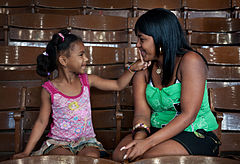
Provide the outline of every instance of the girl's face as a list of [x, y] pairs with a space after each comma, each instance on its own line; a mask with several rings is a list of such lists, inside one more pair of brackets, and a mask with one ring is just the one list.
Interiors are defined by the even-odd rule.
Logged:
[[87, 60], [88, 62], [88, 58], [86, 56], [85, 52], [85, 48], [82, 42], [78, 41], [76, 42], [75, 42], [71, 45], [70, 46], [70, 57], [67, 58], [67, 66], [69, 70], [70, 71], [74, 73], [80, 74], [85, 73], [86, 65]]
[[152, 36], [147, 35], [140, 32], [138, 32], [137, 37], [138, 35], [138, 40], [136, 45], [137, 49], [138, 47], [144, 60], [144, 61], [148, 62], [147, 61], [157, 60], [156, 52], [155, 47], [154, 41]]

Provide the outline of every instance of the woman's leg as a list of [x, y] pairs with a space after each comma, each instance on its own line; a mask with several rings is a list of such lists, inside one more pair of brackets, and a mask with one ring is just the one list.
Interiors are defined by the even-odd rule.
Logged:
[[126, 150], [120, 151], [120, 149], [124, 146], [125, 146], [132, 141], [132, 135], [130, 134], [128, 135], [122, 139], [115, 149], [113, 153], [112, 158], [114, 161], [121, 162], [123, 161], [123, 158], [126, 152]]
[[79, 151], [77, 155], [82, 156], [95, 157], [96, 158], [100, 157], [100, 153], [98, 148], [89, 146], [86, 147], [85, 147], [80, 151]]
[[[150, 158], [157, 157], [165, 155], [189, 155], [188, 151], [179, 143], [176, 141], [172, 140], [168, 140], [153, 147], [147, 151], [143, 154], [142, 158]], [[119, 162], [123, 161], [123, 156], [125, 155], [126, 151], [127, 150], [120, 151], [121, 147], [125, 146], [126, 145], [133, 140], [131, 134], [127, 136], [126, 136], [118, 145], [114, 151], [113, 154], [112, 159]]]
[[49, 155], [73, 155], [73, 153], [69, 150], [62, 147], [58, 147], [52, 150], [47, 153]]
[[143, 158], [150, 158], [162, 156], [171, 155], [189, 155], [188, 151], [179, 143], [177, 141], [173, 140], [169, 139], [171, 140], [168, 140], [153, 147], [144, 153]]

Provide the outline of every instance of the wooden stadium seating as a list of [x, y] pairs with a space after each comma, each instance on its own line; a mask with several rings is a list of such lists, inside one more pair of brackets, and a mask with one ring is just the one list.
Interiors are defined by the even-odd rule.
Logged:
[[0, 13], [4, 14], [8, 14], [25, 13], [32, 13], [33, 11], [33, 5], [32, 0], [1, 0], [0, 3]]
[[223, 46], [232, 45], [239, 45], [240, 43], [239, 35], [240, 35], [238, 32], [240, 31], [240, 21], [239, 19], [229, 18], [211, 18], [207, 17], [209, 18], [198, 18], [186, 19], [186, 25], [187, 35], [189, 42], [192, 46], [199, 46], [197, 47], [206, 46], [218, 46], [225, 45]]
[[240, 61], [239, 57], [240, 47], [236, 46], [225, 46], [221, 47], [218, 47], [200, 48], [195, 49], [202, 54], [206, 59], [208, 63], [209, 70], [208, 75], [208, 87], [211, 88], [215, 88], [234, 85], [240, 85], [240, 76], [239, 72], [240, 66]]
[[7, 35], [7, 15], [5, 14], [0, 14], [0, 45], [7, 45], [7, 39], [6, 41]]
[[240, 15], [239, 10], [240, 12], [240, 1], [238, 0], [232, 0], [232, 8], [233, 12], [232, 17], [235, 18], [240, 18], [239, 15], [240, 17], [239, 13]]
[[240, 121], [239, 123], [240, 117], [240, 101], [239, 103], [240, 97], [240, 85], [236, 85], [234, 86], [217, 88], [211, 89], [211, 93], [212, 97], [211, 104], [212, 108], [216, 111], [221, 118], [222, 116], [222, 122], [220, 125], [222, 130], [220, 135], [222, 144], [220, 148], [221, 152], [221, 153], [224, 157], [224, 152], [234, 152], [234, 151], [239, 153], [240, 147], [240, 142], [239, 138], [240, 134], [240, 126], [239, 128]]
[[50, 0], [52, 1], [46, 0], [34, 0], [34, 9], [36, 13], [54, 14], [69, 15], [74, 15], [83, 14], [83, 5], [81, 0], [67, 0], [69, 1], [63, 0]]
[[0, 102], [0, 121], [1, 119], [0, 128], [0, 136], [1, 140], [0, 153], [0, 160], [8, 159], [14, 152], [18, 152], [17, 150], [19, 149], [20, 145], [20, 141], [19, 139], [21, 131], [21, 120], [20, 118], [22, 113], [21, 113], [24, 109], [24, 96], [25, 96], [23, 88], [15, 87], [10, 87], [1, 85], [0, 88], [0, 93], [1, 97]]
[[41, 77], [36, 73], [37, 57], [38, 55], [45, 51], [45, 50], [46, 49], [37, 47], [11, 46], [0, 46], [0, 83], [5, 85], [12, 86], [16, 86], [16, 85], [20, 87], [32, 85], [39, 85], [46, 79]]
[[87, 0], [86, 3], [86, 8], [84, 12], [86, 12], [83, 14], [90, 15], [101, 15], [118, 16], [127, 18], [128, 17], [132, 17], [132, 2], [129, 0], [121, 0], [121, 2], [120, 2], [117, 0], [110, 0], [112, 1], [106, 0]]
[[87, 56], [89, 60], [87, 63], [87, 73], [90, 74], [94, 74], [104, 78], [115, 79], [119, 77], [124, 71], [124, 48], [106, 47], [91, 46], [87, 46], [85, 47]]
[[147, 2], [144, 0], [134, 0], [133, 3], [134, 13], [134, 17], [138, 17], [140, 16], [148, 10], [150, 9], [157, 8], [165, 8], [171, 10], [177, 17], [181, 17], [180, 9], [181, 7], [181, 0], [148, 0]]
[[78, 15], [74, 16], [70, 16], [69, 19], [69, 24], [72, 33], [81, 36], [85, 44], [86, 42], [88, 46], [92, 45], [98, 46], [119, 47], [126, 47], [128, 42], [127, 35], [127, 19], [122, 17], [112, 16], [108, 16], [88, 15]]
[[9, 27], [8, 36], [8, 43], [9, 45], [22, 46], [28, 46], [45, 47], [47, 43], [47, 42], [51, 40], [53, 34], [56, 33], [62, 29], [64, 29], [68, 27], [68, 16], [64, 15], [46, 14], [40, 14], [36, 13], [38, 14], [13, 14], [9, 15], [8, 20], [8, 29]]
[[133, 126], [134, 108], [133, 97], [133, 93], [132, 86], [129, 86], [124, 89], [125, 90], [120, 91], [119, 96], [120, 94], [120, 110], [118, 110], [122, 113], [121, 128], [120, 138], [122, 138], [131, 132]]
[[217, 17], [230, 18], [231, 16], [231, 0], [218, 0], [212, 1], [204, 0], [198, 1], [200, 0], [183, 0], [182, 3], [183, 8], [184, 12], [184, 18], [188, 18], [205, 17]]

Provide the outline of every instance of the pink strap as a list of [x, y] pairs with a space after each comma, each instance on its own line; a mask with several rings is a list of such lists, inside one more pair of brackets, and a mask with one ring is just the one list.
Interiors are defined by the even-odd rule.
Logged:
[[45, 82], [42, 86], [44, 88], [48, 91], [51, 96], [51, 101], [53, 104], [53, 95], [58, 92], [57, 91], [53, 86], [53, 84], [49, 81]]
[[82, 85], [87, 86], [90, 92], [90, 88], [88, 80], [88, 76], [85, 72], [84, 74], [79, 74], [79, 77], [81, 81]]

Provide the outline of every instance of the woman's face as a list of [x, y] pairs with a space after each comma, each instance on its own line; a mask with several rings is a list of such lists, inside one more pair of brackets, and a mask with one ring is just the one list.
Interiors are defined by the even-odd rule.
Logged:
[[136, 46], [140, 51], [142, 56], [144, 60], [144, 61], [148, 62], [147, 61], [157, 60], [157, 58], [156, 54], [154, 41], [152, 36], [147, 35], [140, 32], [139, 31], [137, 35], [138, 39]]

